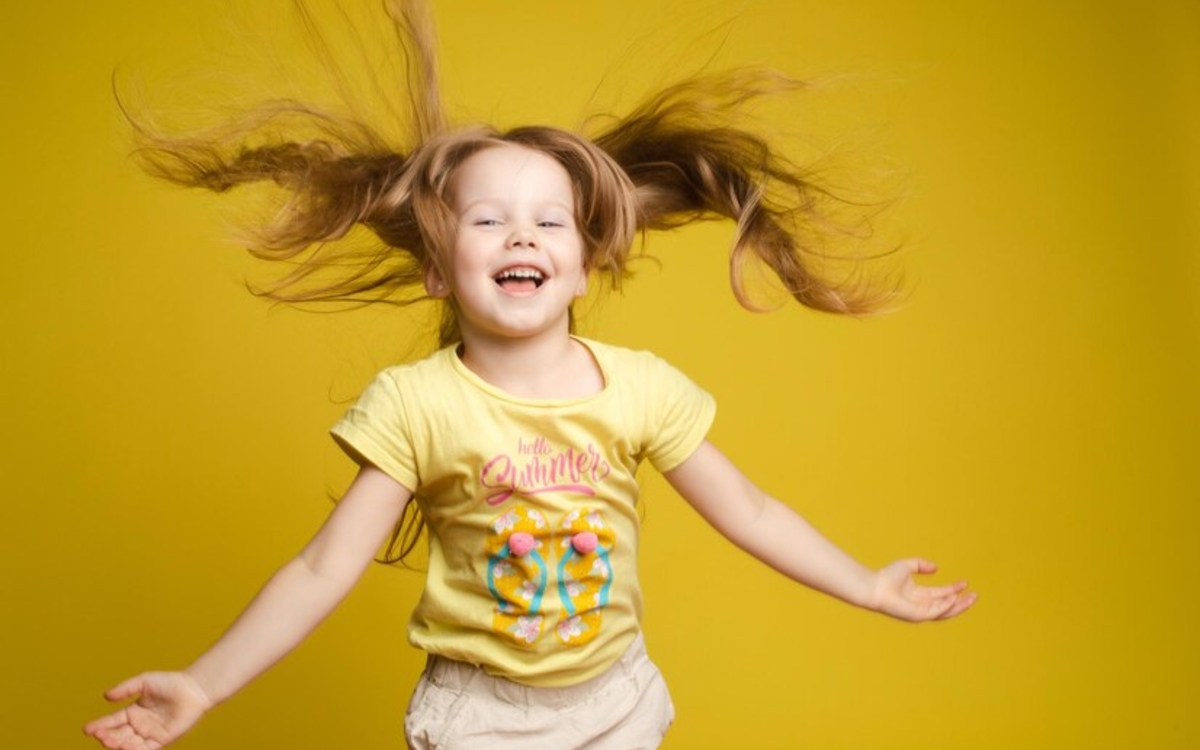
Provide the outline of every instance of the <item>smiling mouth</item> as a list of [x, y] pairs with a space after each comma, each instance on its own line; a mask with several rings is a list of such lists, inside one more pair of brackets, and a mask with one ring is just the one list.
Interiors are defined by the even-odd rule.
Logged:
[[540, 287], [544, 283], [545, 278], [541, 271], [530, 267], [518, 267], [506, 269], [494, 277], [495, 282], [507, 291], [532, 291]]

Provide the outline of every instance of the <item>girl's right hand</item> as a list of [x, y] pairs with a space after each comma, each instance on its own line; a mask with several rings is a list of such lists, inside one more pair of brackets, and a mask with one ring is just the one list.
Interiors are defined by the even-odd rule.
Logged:
[[191, 728], [212, 706], [212, 702], [201, 686], [185, 672], [148, 672], [126, 680], [105, 693], [106, 700], [115, 701], [137, 698], [134, 702], [111, 714], [92, 721], [83, 730], [111, 750], [157, 750], [171, 743]]

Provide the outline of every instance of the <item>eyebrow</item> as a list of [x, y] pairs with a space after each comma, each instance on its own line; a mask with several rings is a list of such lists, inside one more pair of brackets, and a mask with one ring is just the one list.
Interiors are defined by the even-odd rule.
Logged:
[[[481, 205], [501, 205], [506, 203], [505, 199], [487, 198], [480, 198], [467, 203], [457, 210], [460, 212], [465, 212]], [[564, 210], [573, 215], [575, 211], [574, 203], [568, 204], [555, 199], [541, 202], [537, 204], [536, 208], [541, 209], [548, 207], [558, 208]]]

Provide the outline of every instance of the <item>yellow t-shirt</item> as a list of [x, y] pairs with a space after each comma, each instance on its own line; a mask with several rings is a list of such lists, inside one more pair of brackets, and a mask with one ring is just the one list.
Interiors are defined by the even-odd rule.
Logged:
[[716, 411], [713, 398], [657, 356], [581, 339], [601, 368], [605, 385], [600, 394], [567, 401], [517, 398], [488, 384], [464, 366], [452, 347], [418, 362], [383, 370], [332, 430], [333, 437], [357, 460], [372, 463], [412, 491], [429, 529], [429, 561], [424, 591], [409, 623], [409, 641], [427, 652], [480, 666], [490, 673], [530, 685], [570, 685], [596, 676], [618, 660], [637, 635], [643, 605], [637, 578], [637, 466], [646, 458], [661, 472], [675, 468], [703, 442]]

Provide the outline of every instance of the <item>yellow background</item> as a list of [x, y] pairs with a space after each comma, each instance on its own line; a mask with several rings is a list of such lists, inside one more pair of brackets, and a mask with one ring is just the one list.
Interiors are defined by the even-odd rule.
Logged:
[[[638, 280], [588, 313], [584, 333], [661, 353], [719, 397], [715, 440], [750, 474], [871, 565], [923, 553], [982, 592], [976, 609], [954, 623], [908, 627], [796, 588], [721, 541], [647, 470], [644, 552], [648, 644], [672, 685], [679, 715], [666, 748], [1180, 748], [1197, 746], [1198, 520], [1200, 493], [1200, 290], [1199, 5], [1188, 0], [1137, 3], [941, 2], [524, 2], [438, 1], [447, 97], [460, 117], [572, 125], [603, 77], [597, 103], [624, 102], [716, 53], [716, 67], [760, 61], [799, 74], [845, 75], [834, 86], [780, 110], [819, 146], [844, 140], [865, 163], [877, 152], [902, 166], [904, 198], [885, 218], [886, 236], [902, 239], [911, 298], [902, 313], [868, 323], [822, 317], [791, 307], [765, 316], [742, 312], [726, 289], [723, 225], [651, 239], [662, 268], [644, 263]], [[104, 709], [100, 690], [138, 669], [180, 667], [215, 638], [271, 571], [307, 539], [353, 471], [324, 432], [373, 371], [427, 347], [421, 314], [381, 310], [326, 316], [270, 308], [240, 286], [259, 270], [223, 235], [228, 201], [155, 184], [130, 165], [109, 79], [142, 75], [150, 99], [187, 119], [208, 88], [246, 91], [251, 101], [276, 89], [245, 57], [273, 38], [284, 61], [301, 57], [286, 1], [91, 2], [10, 4], [1, 51], [4, 365], [3, 632], [0, 747], [86, 748], [78, 726]], [[285, 662], [205, 720], [180, 748], [399, 748], [401, 712], [423, 658], [404, 643], [404, 621], [420, 587], [419, 575], [376, 566], [333, 618]], [[358, 21], [379, 17], [370, 1]]]

